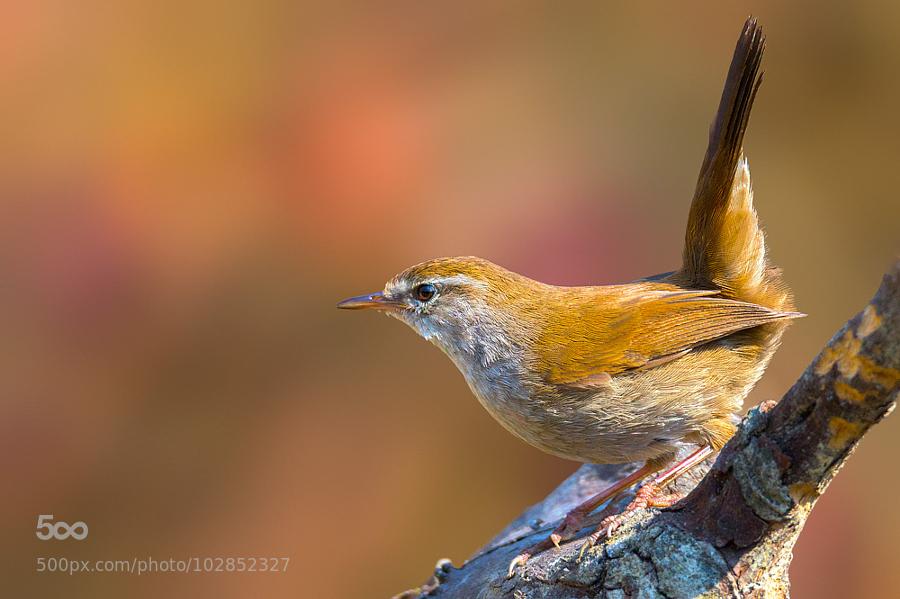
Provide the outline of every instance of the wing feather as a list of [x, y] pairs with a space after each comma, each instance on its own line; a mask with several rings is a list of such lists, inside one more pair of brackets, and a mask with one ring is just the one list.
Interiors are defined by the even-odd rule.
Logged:
[[793, 312], [780, 312], [754, 304], [719, 297], [716, 290], [653, 289], [648, 282], [635, 285], [573, 290], [565, 303], [571, 308], [562, 315], [555, 312], [549, 317], [537, 342], [547, 381], [554, 384], [595, 386], [597, 379], [605, 374], [611, 376], [635, 369], [655, 367], [678, 358], [696, 347], [741, 331], [775, 321], [802, 316]]

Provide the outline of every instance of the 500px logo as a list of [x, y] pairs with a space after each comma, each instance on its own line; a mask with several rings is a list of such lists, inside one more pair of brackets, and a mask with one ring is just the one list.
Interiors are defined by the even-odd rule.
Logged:
[[[41, 540], [64, 540], [70, 537], [79, 541], [85, 539], [88, 535], [88, 526], [82, 521], [75, 522], [71, 525], [62, 521], [52, 522], [54, 515], [38, 515], [36, 537]], [[41, 532], [43, 528], [45, 532]]]

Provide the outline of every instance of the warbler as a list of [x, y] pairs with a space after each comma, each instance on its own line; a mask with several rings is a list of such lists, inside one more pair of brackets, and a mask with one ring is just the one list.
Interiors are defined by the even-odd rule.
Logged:
[[[510, 566], [510, 573], [532, 555], [575, 534], [590, 511], [628, 487], [656, 473], [656, 477], [644, 484], [626, 511], [648, 506], [666, 506], [676, 499], [659, 495], [660, 486], [721, 448], [733, 434], [743, 401], [765, 370], [789, 322], [804, 315], [794, 311], [791, 294], [779, 271], [767, 261], [765, 241], [754, 207], [749, 168], [741, 147], [753, 103], [761, 82], [760, 65], [766, 42], [758, 22], [750, 17], [745, 24], [734, 52], [689, 212], [682, 265], [679, 270], [618, 285], [565, 287], [543, 284], [476, 257], [437, 258], [411, 267], [390, 279], [381, 292], [343, 300], [338, 308], [379, 310], [402, 321], [444, 351], [462, 373], [476, 398], [503, 427], [531, 445], [561, 458], [590, 463], [645, 462], [643, 468], [575, 508], [546, 540], [518, 556]], [[615, 529], [621, 517], [606, 518], [589, 542]], [[682, 462], [675, 463], [676, 452], [687, 443], [699, 448]]]

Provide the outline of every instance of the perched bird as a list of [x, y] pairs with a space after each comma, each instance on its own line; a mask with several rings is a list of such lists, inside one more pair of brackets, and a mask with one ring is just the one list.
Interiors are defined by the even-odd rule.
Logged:
[[[768, 265], [764, 237], [753, 206], [749, 168], [742, 152], [743, 137], [761, 77], [759, 70], [765, 39], [755, 19], [747, 20], [736, 47], [689, 212], [681, 270], [620, 285], [563, 287], [540, 283], [476, 257], [440, 258], [413, 266], [392, 278], [381, 292], [343, 300], [339, 309], [377, 309], [399, 319], [444, 351], [461, 371], [477, 399], [507, 430], [539, 449], [567, 459], [591, 463], [646, 462], [640, 470], [571, 511], [548, 539], [516, 557], [509, 572], [531, 555], [576, 534], [587, 514], [605, 501], [653, 474], [626, 510], [671, 504], [673, 498], [659, 496], [660, 486], [721, 448], [735, 431], [736, 414], [778, 346], [787, 323], [803, 314], [793, 311], [791, 295], [778, 270]], [[589, 542], [614, 529], [620, 518], [606, 519]], [[676, 452], [687, 443], [699, 448], [682, 462], [675, 463]]]

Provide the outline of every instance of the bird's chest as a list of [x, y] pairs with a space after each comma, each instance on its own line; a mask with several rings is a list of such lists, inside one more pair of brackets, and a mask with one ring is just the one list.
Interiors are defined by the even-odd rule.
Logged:
[[[538, 415], [533, 413], [533, 390], [526, 382], [527, 373], [523, 372], [520, 358], [507, 352], [496, 352], [490, 348], [480, 347], [475, 352], [447, 352], [466, 380], [473, 393], [482, 405], [506, 428], [520, 436], [522, 428], [527, 426], [529, 421], [536, 423], [539, 419]], [[484, 359], [489, 355], [492, 359]]]
[[489, 364], [456, 362], [474, 395], [486, 410], [506, 429], [529, 444], [554, 453], [548, 445], [550, 441], [547, 435], [558, 436], [553, 433], [562, 421], [568, 420], [572, 415], [564, 416], [555, 412], [551, 398], [545, 396], [547, 390], [530, 380], [527, 373], [522, 371], [518, 362], [504, 360], [497, 360]]

